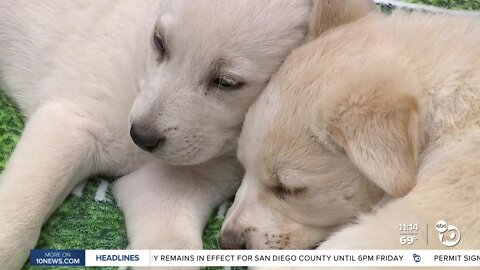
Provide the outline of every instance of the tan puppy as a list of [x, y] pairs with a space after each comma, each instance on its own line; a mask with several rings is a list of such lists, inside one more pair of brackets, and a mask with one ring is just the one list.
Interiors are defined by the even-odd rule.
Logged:
[[[358, 223], [337, 232], [319, 247], [324, 249], [363, 248], [400, 248], [398, 225], [402, 223], [418, 223], [420, 236], [413, 248], [438, 248], [442, 246], [434, 226], [439, 219], [459, 227], [463, 238], [456, 247], [479, 248], [480, 241], [480, 22], [462, 18], [397, 12], [390, 16], [373, 14], [352, 24], [340, 28], [294, 51], [247, 114], [239, 144], [238, 156], [247, 171], [223, 228], [222, 240], [255, 249], [274, 248], [307, 248], [320, 244], [335, 227], [374, 207], [384, 192], [395, 197], [407, 196], [388, 203], [376, 212], [360, 218]], [[427, 226], [430, 240], [427, 246]]]

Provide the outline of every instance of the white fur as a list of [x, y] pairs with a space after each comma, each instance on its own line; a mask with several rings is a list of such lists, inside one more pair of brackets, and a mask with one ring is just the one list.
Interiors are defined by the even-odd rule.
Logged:
[[[5, 0], [0, 2], [0, 83], [2, 88], [19, 106], [28, 119], [25, 130], [1, 177], [0, 189], [0, 264], [2, 269], [21, 269], [30, 248], [35, 246], [42, 224], [80, 181], [93, 174], [125, 175], [113, 187], [119, 204], [125, 213], [131, 248], [201, 248], [201, 233], [211, 209], [233, 193], [242, 171], [233, 154], [241, 123], [248, 107], [289, 52], [304, 41], [310, 17], [311, 0], [293, 1], [210, 0], [186, 1], [97, 1], [53, 0], [47, 1]], [[130, 122], [141, 122], [161, 132], [175, 126], [176, 132], [169, 133], [165, 147], [154, 154], [173, 165], [165, 165], [134, 145], [129, 136]], [[233, 73], [245, 82], [245, 87], [231, 93], [205, 87], [200, 84], [214, 60], [220, 57], [228, 63], [228, 72]], [[152, 38], [156, 23], [162, 23], [169, 54], [163, 63], [157, 63]]]

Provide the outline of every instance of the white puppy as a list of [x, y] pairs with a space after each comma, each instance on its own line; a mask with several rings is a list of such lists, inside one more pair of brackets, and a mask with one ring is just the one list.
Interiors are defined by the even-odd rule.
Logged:
[[[176, 1], [51, 1], [5, 0], [0, 2], [0, 80], [2, 89], [15, 100], [28, 120], [25, 130], [0, 180], [0, 264], [3, 269], [19, 269], [24, 262], [29, 250], [34, 247], [42, 225], [78, 182], [93, 174], [126, 175], [115, 187], [117, 198], [126, 215], [131, 248], [201, 248], [201, 232], [212, 208], [234, 192], [242, 171], [234, 155], [236, 140], [246, 110], [290, 51], [304, 41], [311, 22], [313, 0], [229, 1], [220, 0]], [[332, 24], [317, 20], [324, 27], [317, 29], [310, 26], [311, 36], [345, 20], [336, 18], [335, 10], [344, 9], [351, 0], [331, 2], [319, 0], [316, 6], [323, 17], [332, 8]], [[131, 139], [142, 148], [163, 160], [158, 161], [132, 143]]]
[[293, 52], [248, 112], [240, 138], [238, 156], [247, 171], [223, 228], [222, 238], [233, 246], [252, 248], [308, 248], [320, 244], [336, 227], [373, 208], [383, 192], [394, 197], [402, 197], [359, 219], [357, 223], [335, 233], [321, 245], [321, 249], [379, 249], [402, 248], [399, 238], [399, 224], [419, 224], [419, 239], [413, 248], [442, 248], [435, 225], [441, 219], [461, 229], [462, 239], [457, 247], [467, 249], [480, 247], [480, 125], [480, 25], [478, 21], [462, 18], [398, 12], [391, 16], [373, 14], [327, 34]]

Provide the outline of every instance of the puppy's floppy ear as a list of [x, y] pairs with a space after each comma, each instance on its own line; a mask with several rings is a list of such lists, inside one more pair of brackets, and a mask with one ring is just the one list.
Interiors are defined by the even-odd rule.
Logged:
[[307, 37], [307, 41], [310, 41], [314, 39], [324, 32], [334, 27], [352, 22], [367, 15], [371, 12], [378, 12], [379, 10], [372, 0], [313, 0], [313, 6], [312, 17], [309, 25], [309, 29]]
[[342, 83], [331, 89], [322, 97], [319, 118], [328, 135], [346, 152], [352, 162], [364, 175], [390, 195], [395, 196], [404, 196], [415, 186], [418, 163], [418, 153], [420, 146], [420, 135], [418, 119], [419, 110], [416, 99], [412, 94], [411, 87], [417, 87], [413, 79], [407, 76], [398, 76], [392, 69], [383, 72], [378, 70], [369, 74], [358, 72], [357, 78], [345, 79], [346, 83]]

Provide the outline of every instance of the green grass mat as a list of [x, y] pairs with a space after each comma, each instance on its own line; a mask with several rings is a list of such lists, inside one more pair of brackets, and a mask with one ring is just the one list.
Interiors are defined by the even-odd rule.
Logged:
[[[43, 228], [37, 248], [44, 249], [123, 249], [127, 246], [126, 233], [123, 216], [118, 208], [110, 190], [104, 192], [105, 182], [100, 179], [90, 179], [81, 193], [77, 188], [77, 195], [71, 194], [60, 208], [56, 211]], [[23, 128], [24, 120], [18, 112], [12, 102], [0, 94], [0, 171], [4, 169], [6, 162], [16, 143]], [[220, 228], [227, 208], [226, 205], [214, 212], [204, 232], [204, 249], [217, 249]], [[454, 9], [480, 9], [480, 0], [410, 0], [409, 2], [429, 4]], [[49, 270], [53, 268], [32, 267], [26, 264], [24, 270], [43, 269]], [[116, 269], [111, 267], [99, 267], [95, 269]], [[85, 268], [75, 267], [79, 270]]]

